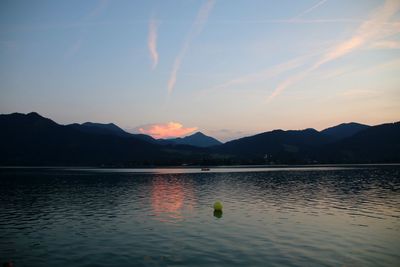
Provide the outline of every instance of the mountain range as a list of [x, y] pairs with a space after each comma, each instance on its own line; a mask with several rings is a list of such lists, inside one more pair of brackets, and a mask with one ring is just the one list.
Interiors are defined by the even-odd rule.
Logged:
[[319, 131], [314, 129], [294, 130], [275, 130], [254, 135], [223, 143], [200, 132], [183, 138], [167, 139], [155, 139], [148, 135], [128, 133], [113, 123], [105, 124], [89, 122], [80, 124], [61, 125], [32, 111], [27, 114], [16, 113], [0, 115], [0, 165], [55, 166], [116, 166], [120, 167], [141, 166], [180, 165], [277, 164], [354, 163], [400, 163], [400, 122], [370, 126], [352, 122], [342, 124]]
[[206, 135], [200, 132], [197, 132], [189, 136], [169, 139], [155, 139], [149, 135], [141, 134], [135, 134], [129, 133], [125, 131], [116, 125], [112, 123], [104, 124], [100, 123], [86, 122], [82, 124], [75, 123], [66, 126], [74, 128], [83, 132], [90, 133], [106, 135], [113, 135], [121, 137], [134, 137], [154, 144], [167, 145], [178, 145], [176, 144], [189, 145], [199, 147], [208, 147], [222, 144], [221, 142], [214, 138]]
[[350, 137], [355, 134], [370, 127], [370, 126], [353, 122], [349, 123], [344, 123], [322, 130], [321, 133], [325, 134], [336, 140], [344, 139], [345, 138]]
[[181, 138], [181, 137], [170, 139], [158, 139], [159, 144], [174, 144], [189, 145], [199, 147], [209, 147], [223, 144], [218, 140], [212, 137], [206, 135], [201, 132], [197, 132], [193, 134], [192, 135]]

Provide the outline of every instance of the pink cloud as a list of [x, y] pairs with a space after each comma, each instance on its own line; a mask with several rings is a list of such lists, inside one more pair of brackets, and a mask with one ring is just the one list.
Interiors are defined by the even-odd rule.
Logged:
[[171, 138], [180, 137], [186, 135], [195, 131], [199, 128], [195, 127], [187, 127], [189, 128], [184, 127], [181, 123], [175, 122], [168, 122], [170, 123], [160, 124], [155, 124], [144, 126], [140, 128], [139, 129], [140, 133], [151, 135], [153, 137], [157, 139], [162, 138]]

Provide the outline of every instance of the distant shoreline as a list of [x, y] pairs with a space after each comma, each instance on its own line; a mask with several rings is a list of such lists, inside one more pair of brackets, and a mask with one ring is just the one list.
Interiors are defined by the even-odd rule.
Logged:
[[199, 165], [183, 166], [177, 165], [173, 165], [145, 166], [130, 167], [112, 166], [89, 166], [91, 165], [81, 166], [78, 165], [74, 166], [53, 166], [31, 166], [27, 165], [21, 166], [0, 166], [0, 169], [77, 169], [75, 168], [84, 169], [198, 169], [206, 166], [207, 167], [216, 169], [227, 168], [291, 168], [295, 168], [330, 167], [354, 167], [361, 166], [359, 167], [368, 166], [400, 166], [400, 163], [356, 163], [336, 164], [332, 163], [332, 164], [292, 164], [262, 165]]
[[0, 128], [6, 130], [0, 131], [0, 166], [90, 166], [106, 168], [192, 167], [221, 166], [310, 166], [324, 164], [375, 164], [400, 163], [400, 122], [370, 126], [357, 123], [345, 123], [320, 131], [310, 128], [302, 130], [274, 130], [222, 143], [199, 132], [187, 137], [165, 140], [155, 139], [147, 135], [127, 133], [114, 124], [88, 123], [80, 124], [62, 125], [33, 112], [28, 114], [14, 113], [0, 116]]

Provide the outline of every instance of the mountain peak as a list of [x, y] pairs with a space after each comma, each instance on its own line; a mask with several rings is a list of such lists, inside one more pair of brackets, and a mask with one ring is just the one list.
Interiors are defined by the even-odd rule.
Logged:
[[180, 138], [168, 139], [167, 142], [174, 144], [188, 145], [200, 147], [208, 147], [222, 144], [221, 142], [214, 138], [206, 135], [200, 131], [185, 137]]
[[303, 130], [305, 131], [314, 132], [318, 131], [313, 128], [307, 128], [305, 129]]
[[31, 113], [27, 113], [26, 116], [38, 118], [45, 118], [36, 112], [29, 112]]
[[122, 129], [113, 123], [98, 123], [90, 122], [86, 122], [81, 124], [84, 126], [91, 127], [103, 128], [112, 129], [120, 131], [124, 131]]
[[199, 131], [195, 133], [189, 136], [206, 136], [206, 135]]
[[113, 123], [101, 123], [89, 122], [85, 122], [81, 124], [71, 124], [70, 126], [80, 129], [81, 131], [100, 134], [108, 134], [127, 137], [132, 135], [126, 132], [122, 129]]
[[25, 119], [28, 120], [37, 122], [46, 123], [56, 124], [55, 122], [50, 119], [43, 116], [36, 112], [31, 112], [26, 114], [22, 113], [12, 113], [18, 116], [20, 116]]
[[347, 123], [342, 123], [338, 125], [331, 127], [325, 129], [320, 132], [335, 138], [337, 140], [353, 136], [355, 134], [370, 127], [369, 125], [366, 125], [355, 122], [351, 122]]

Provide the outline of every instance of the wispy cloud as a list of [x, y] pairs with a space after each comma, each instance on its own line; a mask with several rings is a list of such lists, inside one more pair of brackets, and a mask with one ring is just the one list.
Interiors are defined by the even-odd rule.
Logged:
[[359, 23], [363, 21], [363, 20], [351, 18], [323, 18], [311, 19], [297, 18], [297, 16], [293, 18], [277, 19], [250, 19], [252, 20], [244, 19], [233, 19], [215, 20], [211, 23], [218, 24], [313, 24], [336, 23]]
[[193, 24], [188, 34], [178, 55], [175, 59], [171, 73], [168, 83], [168, 93], [171, 94], [175, 86], [178, 72], [180, 68], [182, 61], [186, 54], [192, 41], [202, 30], [215, 3], [215, 0], [207, 0], [201, 7]]
[[83, 35], [84, 36], [88, 30], [88, 24], [87, 23], [92, 21], [93, 20], [103, 12], [107, 7], [109, 1], [107, 0], [99, 0], [96, 6], [84, 17], [82, 21], [84, 22], [80, 28], [79, 38], [68, 48], [64, 56], [65, 58], [69, 58], [78, 53], [82, 46], [83, 41], [84, 39]]
[[375, 64], [366, 68], [359, 69], [355, 70], [352, 72], [348, 72], [347, 74], [355, 75], [359, 75], [361, 74], [365, 76], [374, 75], [379, 72], [386, 71], [395, 71], [399, 69], [400, 69], [400, 58], [394, 58], [396, 59], [391, 59], [387, 61], [383, 62], [379, 64]]
[[372, 40], [382, 38], [394, 33], [391, 31], [399, 31], [400, 28], [396, 27], [389, 32], [383, 30], [385, 25], [400, 8], [400, 1], [396, 0], [387, 0], [383, 6], [372, 15], [370, 19], [361, 24], [361, 25], [355, 34], [349, 39], [339, 44], [325, 54], [313, 67], [314, 70], [324, 64], [336, 59], [344, 56], [352, 52], [361, 47], [366, 43]]
[[84, 19], [86, 21], [90, 20], [98, 16], [107, 8], [109, 0], [99, 0], [97, 5], [90, 11]]
[[379, 72], [384, 71], [391, 71], [400, 69], [400, 58], [394, 58], [396, 59], [391, 59], [382, 62], [378, 64], [371, 65], [366, 67], [364, 66], [354, 67], [356, 66], [345, 66], [332, 69], [328, 70], [316, 71], [312, 74], [315, 78], [323, 80], [332, 79], [345, 75], [348, 76], [354, 76], [358, 75], [365, 76], [375, 75]]
[[314, 5], [307, 9], [302, 12], [291, 19], [292, 21], [297, 19], [303, 16], [308, 13], [312, 12], [315, 9], [324, 4], [327, 0], [322, 0], [320, 1]]
[[78, 39], [73, 45], [72, 44], [65, 54], [65, 58], [69, 58], [71, 57], [79, 51], [82, 45], [83, 39], [82, 38]]
[[159, 57], [157, 50], [157, 42], [158, 32], [157, 34], [158, 26], [158, 22], [153, 18], [151, 18], [149, 22], [149, 28], [148, 43], [148, 47], [150, 54], [150, 55], [152, 62], [152, 69], [155, 69], [158, 63]]
[[292, 59], [288, 61], [271, 67], [258, 72], [245, 75], [228, 81], [213, 87], [207, 90], [217, 90], [227, 88], [238, 85], [243, 84], [253, 83], [270, 79], [286, 72], [297, 68], [305, 64], [312, 57], [316, 55], [316, 53], [312, 53]]
[[371, 98], [376, 97], [382, 94], [381, 92], [374, 90], [356, 89], [351, 89], [353, 90], [348, 90], [343, 92], [338, 95], [345, 98], [355, 99], [366, 98]]
[[343, 67], [335, 68], [335, 69], [317, 72], [314, 73], [314, 76], [317, 76], [318, 79], [325, 80], [334, 79], [349, 73], [353, 72], [356, 69], [353, 67], [349, 66], [345, 66]]
[[396, 0], [390, 0], [385, 3], [383, 7], [371, 17], [371, 19], [363, 23], [359, 28], [354, 36], [347, 40], [339, 44], [332, 49], [312, 67], [315, 69], [324, 64], [331, 61], [344, 56], [350, 53], [359, 48], [367, 42], [383, 36], [382, 29], [386, 22], [399, 10], [400, 6], [400, 2]]
[[139, 132], [145, 134], [151, 135], [153, 137], [157, 139], [162, 138], [171, 138], [180, 137], [191, 133], [197, 130], [199, 128], [195, 127], [184, 127], [181, 123], [175, 122], [168, 122], [170, 123], [158, 124], [152, 124], [143, 126], [139, 128]]
[[362, 23], [354, 35], [349, 39], [339, 43], [328, 51], [308, 69], [294, 76], [290, 77], [278, 85], [268, 98], [269, 101], [273, 99], [286, 89], [286, 88], [303, 79], [311, 72], [317, 69], [321, 66], [327, 63], [342, 57], [361, 48], [366, 44], [386, 37], [394, 34], [400, 32], [400, 27], [397, 26], [397, 23], [391, 24], [387, 24], [390, 20], [400, 9], [400, 1], [396, 0], [387, 0], [382, 7], [377, 10], [371, 15], [370, 19]]
[[288, 87], [302, 80], [310, 71], [311, 70], [308, 70], [304, 72], [300, 72], [300, 73], [293, 76], [291, 76], [278, 85], [275, 89], [270, 95], [267, 99], [268, 102], [271, 101], [277, 96], [284, 90]]
[[383, 41], [378, 41], [374, 43], [372, 43], [369, 47], [369, 48], [374, 49], [400, 49], [400, 41], [388, 40], [381, 40]]
[[[221, 84], [209, 89], [210, 90], [221, 89], [240, 84], [251, 83], [268, 79], [275, 77], [281, 74], [304, 65], [307, 62], [314, 56], [321, 52], [313, 53], [303, 56], [302, 56], [264, 70], [237, 78]], [[294, 17], [290, 19], [280, 20], [274, 20], [268, 21], [279, 23], [283, 22], [288, 23], [297, 23], [302, 21], [301, 17], [308, 13], [309, 13], [325, 3], [328, 0], [322, 0], [317, 3]], [[281, 86], [283, 87], [288, 85], [301, 78], [300, 77], [296, 77], [286, 82]], [[277, 93], [282, 89], [278, 89]], [[316, 21], [320, 22], [319, 20]]]

